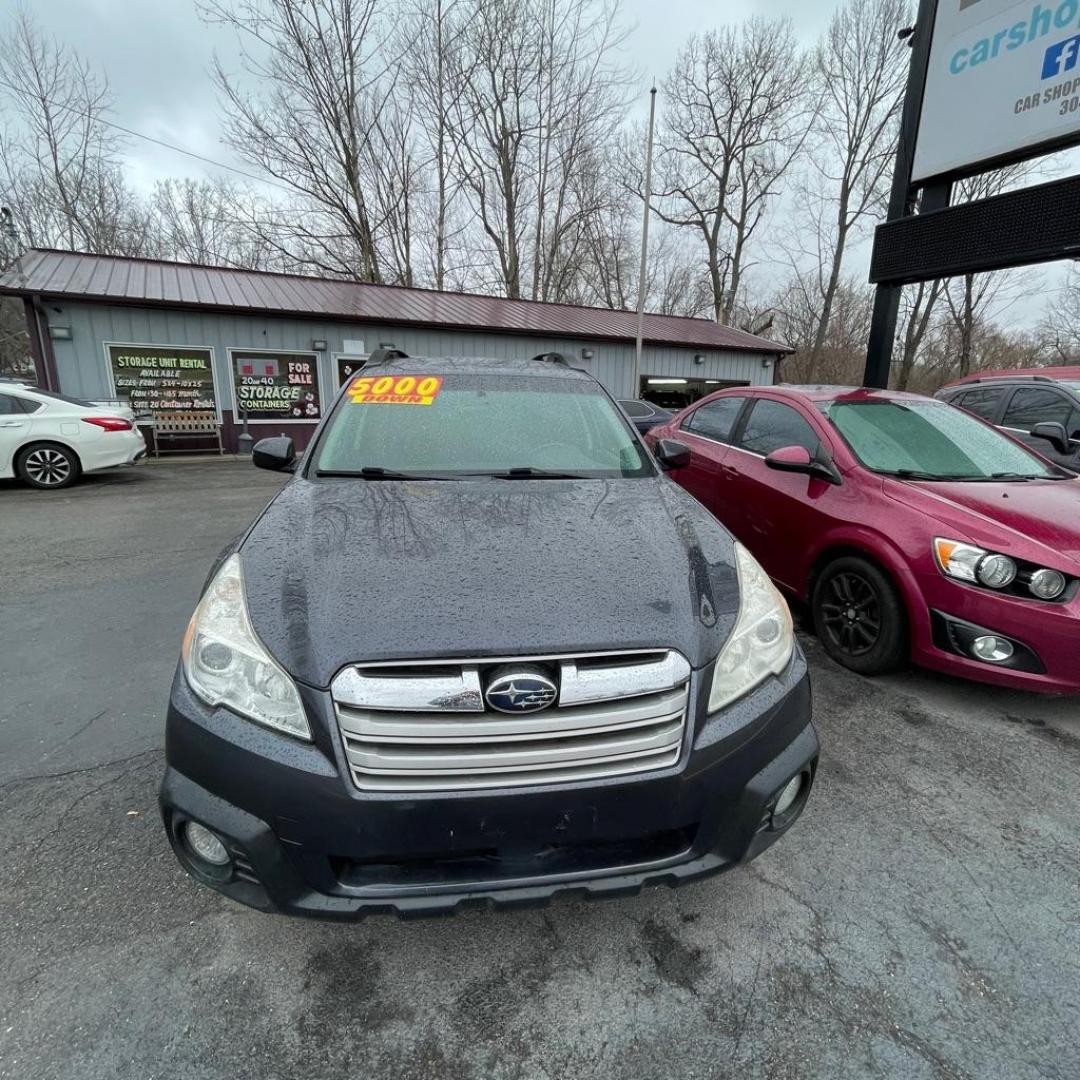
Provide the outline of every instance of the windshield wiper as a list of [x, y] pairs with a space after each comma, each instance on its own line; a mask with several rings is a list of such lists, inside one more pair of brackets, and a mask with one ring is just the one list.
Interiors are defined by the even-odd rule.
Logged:
[[944, 475], [909, 469], [899, 469], [897, 470], [875, 470], [881, 475], [885, 475], [907, 480], [941, 481], [964, 480], [973, 479], [969, 477]]
[[1041, 479], [1066, 479], [1064, 475], [1053, 475], [1041, 476], [1037, 474], [1025, 474], [1007, 471], [1001, 471], [988, 474], [966, 474], [948, 475], [936, 474], [907, 469], [898, 470], [877, 470], [882, 474], [896, 477], [901, 479], [946, 482], [965, 482], [1022, 481]]
[[504, 471], [497, 471], [469, 474], [472, 475], [489, 476], [493, 478], [502, 479], [587, 479], [582, 474], [555, 470], [548, 470], [524, 466], [522, 467], [513, 467]]
[[331, 469], [317, 469], [315, 473], [316, 477], [359, 478], [369, 480], [454, 480], [460, 478], [452, 475], [442, 474], [427, 474], [419, 472], [398, 471], [372, 466], [365, 466], [357, 470]]

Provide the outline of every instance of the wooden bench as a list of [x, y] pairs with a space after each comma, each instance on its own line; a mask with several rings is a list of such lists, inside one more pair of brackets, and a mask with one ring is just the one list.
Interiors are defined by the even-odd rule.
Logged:
[[204, 440], [211, 439], [216, 441], [219, 454], [224, 455], [221, 426], [214, 411], [194, 411], [192, 412], [158, 412], [154, 414], [152, 428], [153, 436], [154, 456], [170, 452], [183, 452], [190, 447], [162, 449], [162, 441], [173, 442], [198, 439]]

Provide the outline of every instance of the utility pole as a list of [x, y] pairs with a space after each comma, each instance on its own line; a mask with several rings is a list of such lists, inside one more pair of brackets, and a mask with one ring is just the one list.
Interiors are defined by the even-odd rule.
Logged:
[[644, 204], [637, 309], [637, 321], [631, 397], [638, 398], [640, 391], [640, 384], [644, 309], [646, 290], [649, 221], [651, 207], [653, 142], [657, 88], [653, 86], [650, 91], [650, 108], [646, 152]]

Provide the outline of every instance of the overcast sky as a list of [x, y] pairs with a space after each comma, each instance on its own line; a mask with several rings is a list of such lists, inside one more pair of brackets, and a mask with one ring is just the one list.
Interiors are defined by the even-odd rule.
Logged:
[[[114, 119], [121, 124], [204, 155], [241, 165], [219, 141], [217, 100], [207, 71], [215, 48], [227, 63], [236, 58], [235, 38], [220, 28], [204, 24], [198, 17], [193, 0], [50, 0], [33, 4], [33, 14], [44, 29], [76, 49], [108, 78], [115, 98]], [[834, 0], [804, 0], [799, 4], [778, 0], [623, 0], [624, 22], [633, 28], [626, 50], [627, 59], [643, 73], [642, 100], [646, 100], [649, 77], [660, 79], [672, 64], [679, 47], [691, 31], [709, 29], [756, 12], [771, 17], [787, 12], [794, 17], [798, 33], [810, 41], [825, 27]], [[147, 188], [158, 178], [211, 171], [211, 167], [135, 139], [127, 149], [130, 182], [137, 188]], [[13, 11], [16, 0], [0, 0], [1, 5]]]
[[[75, 48], [107, 77], [114, 95], [113, 119], [127, 127], [232, 165], [244, 167], [220, 141], [218, 104], [208, 71], [215, 48], [229, 67], [236, 67], [237, 49], [234, 37], [219, 27], [205, 25], [197, 15], [193, 0], [49, 0], [32, 4], [33, 14], [45, 30]], [[642, 73], [641, 108], [646, 110], [648, 82], [663, 78], [688, 34], [739, 21], [750, 14], [791, 17], [800, 38], [809, 44], [822, 34], [837, 0], [627, 0], [622, 0], [623, 21], [632, 28], [625, 50], [627, 60]], [[217, 171], [213, 167], [138, 139], [131, 139], [125, 153], [128, 181], [136, 190], [148, 191], [155, 180], [171, 176], [198, 176]], [[1038, 282], [1055, 290], [1064, 279], [1062, 267], [1030, 271], [1029, 302], [1022, 298], [1006, 315], [1020, 323], [1034, 323], [1043, 308]], [[862, 276], [869, 265], [869, 243], [865, 241], [852, 251], [847, 271]], [[0, 0], [0, 10], [14, 11], [16, 0]]]

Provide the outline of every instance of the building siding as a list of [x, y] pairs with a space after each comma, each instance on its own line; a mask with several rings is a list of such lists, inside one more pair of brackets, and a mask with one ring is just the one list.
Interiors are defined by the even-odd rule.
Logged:
[[[329, 347], [317, 356], [324, 400], [329, 400], [337, 388], [335, 355], [344, 351], [345, 340], [362, 340], [368, 353], [385, 341], [415, 356], [485, 356], [523, 360], [545, 351], [563, 352], [574, 365], [589, 371], [616, 397], [633, 397], [632, 378], [633, 345], [477, 331], [473, 333], [408, 327], [286, 318], [273, 318], [127, 306], [52, 302], [48, 306], [49, 322], [71, 326], [71, 341], [52, 341], [62, 390], [89, 398], [106, 397], [111, 391], [104, 347], [105, 342], [212, 347], [218, 400], [222, 410], [233, 410], [232, 383], [228, 366], [228, 349], [275, 349], [311, 352], [311, 340], [324, 339]], [[641, 375], [708, 379], [763, 384], [772, 383], [774, 355], [741, 352], [644, 346]], [[593, 350], [590, 361], [581, 359], [581, 349]], [[702, 364], [694, 364], [695, 353], [704, 357]]]

